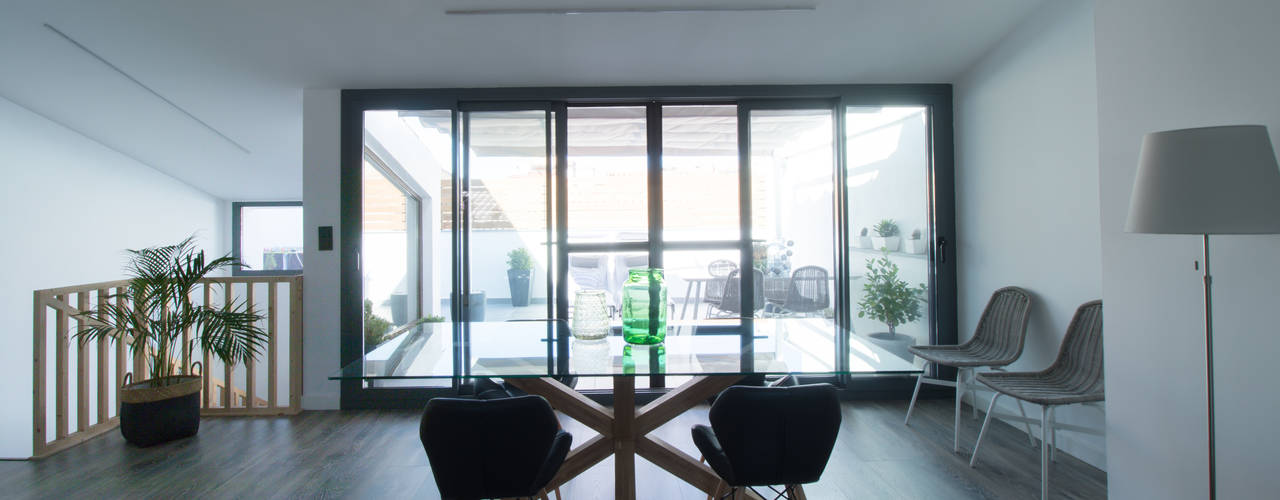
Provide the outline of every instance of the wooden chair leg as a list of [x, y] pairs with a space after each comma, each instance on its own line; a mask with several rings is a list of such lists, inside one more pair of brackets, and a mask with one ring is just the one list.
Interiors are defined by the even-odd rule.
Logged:
[[790, 491], [794, 496], [794, 500], [807, 500], [807, 497], [803, 489], [802, 485], [798, 484], [793, 484], [795, 485], [790, 485]]

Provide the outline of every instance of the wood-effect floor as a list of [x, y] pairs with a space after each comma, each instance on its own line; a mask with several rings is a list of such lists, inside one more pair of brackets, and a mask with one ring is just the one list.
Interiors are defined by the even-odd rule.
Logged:
[[[196, 437], [146, 449], [126, 445], [115, 431], [44, 460], [0, 462], [0, 498], [439, 498], [418, 434], [418, 411], [345, 411], [341, 412], [310, 412], [283, 418], [205, 418]], [[952, 453], [952, 402], [945, 400], [921, 401], [908, 427], [901, 424], [907, 403], [900, 401], [860, 401], [843, 403], [844, 419], [837, 445], [821, 481], [805, 487], [810, 499], [898, 499], [1037, 498], [1039, 491], [1039, 456], [1021, 431], [994, 421], [975, 469], [966, 464], [981, 421], [971, 419], [967, 408], [962, 423], [962, 453]], [[1053, 468], [1052, 490], [1057, 498], [1106, 498], [1106, 473], [1062, 452]], [[637, 457], [638, 498], [703, 500], [706, 495]], [[612, 497], [612, 459], [606, 460], [562, 488], [565, 500], [606, 499]], [[656, 431], [659, 436], [696, 456], [688, 428], [707, 419], [705, 405], [683, 415]], [[592, 433], [572, 420], [561, 418], [579, 444]]]

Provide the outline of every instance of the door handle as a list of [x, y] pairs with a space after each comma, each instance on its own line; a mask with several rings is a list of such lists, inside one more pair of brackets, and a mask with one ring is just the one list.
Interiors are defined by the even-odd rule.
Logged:
[[946, 251], [947, 239], [944, 237], [939, 237], [937, 243], [937, 259], [938, 263], [946, 263]]

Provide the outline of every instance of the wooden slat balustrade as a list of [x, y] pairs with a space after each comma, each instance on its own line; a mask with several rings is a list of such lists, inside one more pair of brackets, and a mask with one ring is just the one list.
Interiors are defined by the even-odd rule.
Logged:
[[[80, 342], [73, 334], [81, 327], [101, 321], [92, 317], [76, 317], [80, 312], [118, 301], [129, 281], [121, 280], [33, 291], [33, 458], [45, 457], [118, 427], [119, 392], [126, 373], [132, 373], [132, 382], [149, 378], [149, 368], [144, 355], [133, 356], [127, 347], [132, 339]], [[264, 315], [262, 329], [268, 333], [268, 342], [256, 358], [238, 366], [226, 365], [215, 371], [212, 363], [220, 363], [207, 352], [192, 352], [184, 347], [192, 332], [183, 332], [184, 348], [170, 360], [180, 373], [192, 373], [195, 360], [202, 361], [203, 377], [202, 416], [286, 415], [299, 413], [302, 387], [302, 276], [252, 276], [248, 277], [218, 277], [203, 279], [193, 298], [197, 303], [219, 306], [231, 301], [249, 303], [255, 312]], [[280, 376], [287, 376], [288, 383], [283, 388], [285, 399], [281, 401]], [[265, 376], [265, 398], [258, 380]], [[243, 375], [243, 382], [237, 382], [233, 375]], [[288, 297], [282, 304], [281, 292]]]

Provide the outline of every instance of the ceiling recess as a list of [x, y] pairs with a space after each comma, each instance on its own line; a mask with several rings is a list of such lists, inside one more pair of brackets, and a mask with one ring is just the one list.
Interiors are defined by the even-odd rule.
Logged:
[[250, 150], [192, 113], [136, 78], [94, 51], [57, 28], [45, 22], [43, 26], [50, 31], [103, 64], [120, 75], [165, 103], [246, 154], [251, 154]]
[[446, 10], [445, 15], [560, 15], [605, 14], [662, 13], [709, 13], [754, 12], [792, 12], [816, 10], [816, 5], [756, 5], [752, 6], [732, 5], [693, 6], [689, 5], [626, 7], [570, 7], [548, 8], [511, 8], [465, 9]]

